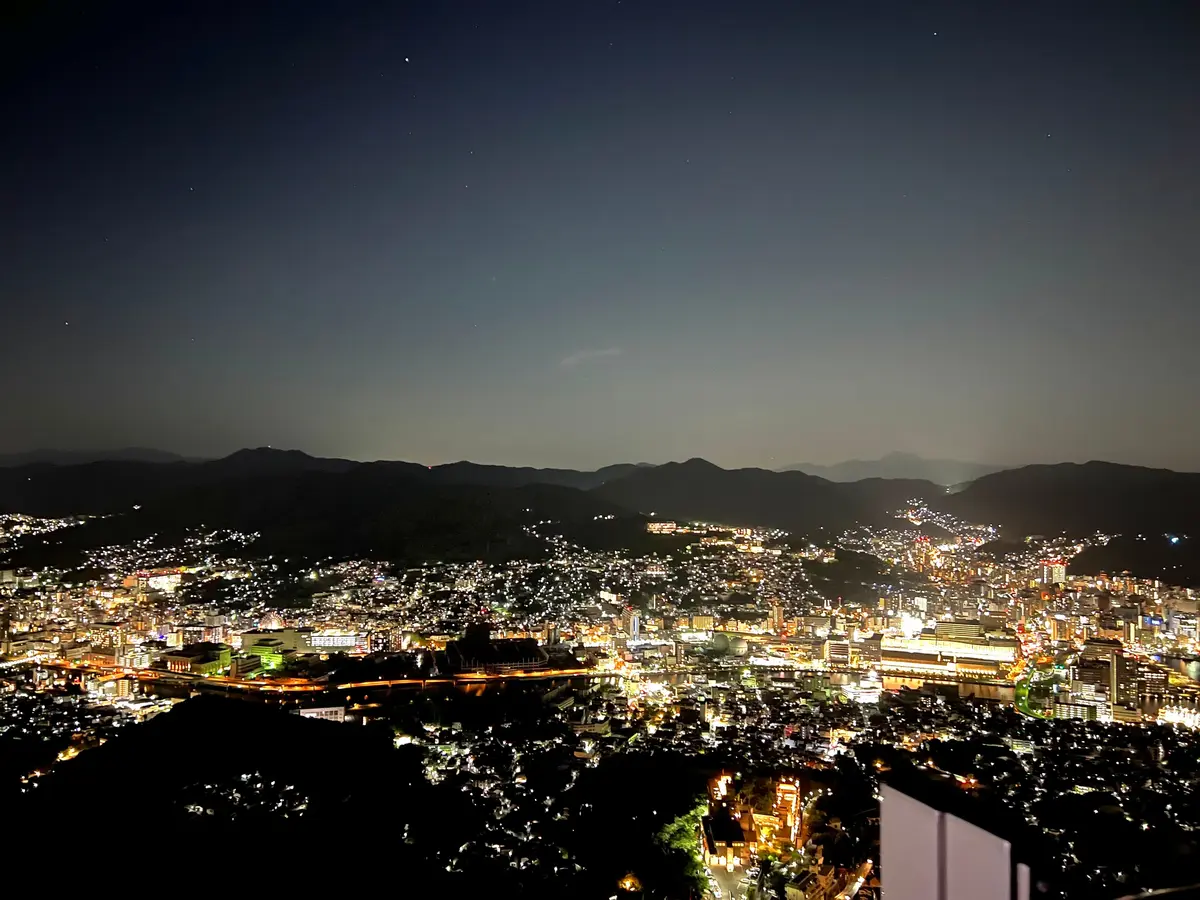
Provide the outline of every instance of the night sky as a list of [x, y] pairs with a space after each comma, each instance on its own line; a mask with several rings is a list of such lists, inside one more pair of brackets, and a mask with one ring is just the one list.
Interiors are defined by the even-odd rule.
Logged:
[[4, 20], [0, 142], [0, 375], [4, 389], [0, 450], [148, 446], [205, 456], [263, 444], [347, 457], [585, 467], [703, 456], [725, 466], [824, 462], [901, 451], [998, 463], [1101, 459], [1200, 470], [1200, 59], [1193, 2], [866, 3], [648, 2], [456, 2], [94, 3], [34, 4]]

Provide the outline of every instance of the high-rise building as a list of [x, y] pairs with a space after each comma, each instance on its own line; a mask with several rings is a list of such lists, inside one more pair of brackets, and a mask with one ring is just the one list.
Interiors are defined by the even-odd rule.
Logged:
[[384, 652], [392, 652], [399, 649], [402, 637], [398, 631], [391, 629], [383, 629], [370, 632], [368, 640], [370, 653]]
[[1065, 584], [1066, 580], [1066, 566], [1064, 561], [1060, 559], [1042, 560], [1040, 567], [1040, 582], [1044, 585], [1048, 586], [1061, 584]]
[[785, 632], [784, 615], [784, 611], [782, 606], [776, 598], [771, 604], [771, 629], [774, 634], [781, 635]]
[[1071, 719], [1087, 721], [1093, 721], [1097, 719], [1097, 707], [1091, 704], [1070, 702], [1060, 700], [1056, 700], [1054, 704], [1054, 719]]
[[1138, 719], [1138, 682], [1136, 661], [1125, 655], [1120, 640], [1093, 638], [1086, 641], [1078, 662], [1071, 670], [1071, 699], [1073, 703], [1081, 703], [1097, 707], [1100, 719], [1126, 721]]
[[1071, 668], [1070, 693], [1070, 703], [1080, 705], [1091, 706], [1096, 709], [1098, 718], [1111, 721], [1113, 696], [1112, 689], [1112, 665], [1110, 660], [1097, 658], [1081, 659]]
[[932, 555], [932, 549], [928, 535], [919, 535], [915, 538], [912, 553], [913, 564], [918, 572], [925, 572], [930, 566]]
[[883, 635], [880, 633], [875, 633], [864, 638], [859, 647], [859, 655], [861, 660], [868, 663], [879, 663], [882, 659], [882, 645]]
[[640, 619], [636, 610], [632, 607], [626, 607], [624, 613], [624, 630], [629, 639], [634, 640], [638, 640], [640, 633]]
[[822, 655], [825, 661], [832, 665], [848, 665], [850, 660], [850, 643], [846, 635], [840, 634], [830, 634], [823, 644], [822, 649]]
[[1145, 664], [1138, 664], [1138, 688], [1141, 693], [1160, 699], [1166, 695], [1169, 683], [1167, 671], [1164, 667]]

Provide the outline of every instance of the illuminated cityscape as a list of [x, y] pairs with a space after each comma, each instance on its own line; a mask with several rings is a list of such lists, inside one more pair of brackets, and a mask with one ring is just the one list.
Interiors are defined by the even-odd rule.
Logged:
[[1200, 418], [1196, 339], [1200, 332], [1200, 69], [1194, 4], [591, 0], [361, 3], [20, 2], [4, 21], [0, 483], [0, 802], [7, 895], [198, 890], [516, 900], [1200, 900]]
[[[878, 811], [852, 824], [837, 819], [846, 795], [861, 790], [872, 805], [877, 779], [898, 765], [925, 767], [970, 789], [985, 786], [1042, 828], [1047, 785], [1134, 801], [1130, 780], [1168, 797], [1191, 789], [1162, 770], [1162, 761], [1200, 749], [1196, 592], [1122, 573], [1067, 574], [1070, 558], [1110, 536], [1071, 541], [1036, 539], [998, 556], [991, 549], [992, 526], [966, 523], [915, 503], [894, 512], [893, 525], [858, 526], [823, 545], [781, 531], [651, 519], [644, 530], [678, 540], [674, 553], [592, 550], [570, 542], [552, 520], [526, 526], [547, 552], [536, 561], [427, 563], [413, 568], [363, 560], [298, 567], [254, 556], [254, 534], [188, 534], [176, 548], [155, 540], [102, 548], [89, 559], [90, 579], [54, 569], [0, 571], [5, 738], [22, 746], [23, 771], [11, 772], [17, 792], [32, 795], [80, 753], [193, 697], [277, 707], [312, 720], [387, 726], [396, 748], [418, 749], [431, 787], [464, 777], [501, 819], [522, 806], [522, 755], [562, 747], [571, 780], [617, 756], [673, 754], [706, 761], [707, 799], [691, 826], [704, 889], [714, 897], [768, 896], [777, 889], [811, 898], [869, 897], [879, 889]], [[494, 729], [412, 718], [414, 702], [498, 689], [532, 691], [543, 726], [496, 746]], [[267, 802], [303, 815], [304, 797], [254, 793], [231, 786], [181, 806], [247, 816]], [[525, 857], [527, 833], [483, 832], [446, 863], [453, 874], [486, 846], [517, 862]], [[1085, 749], [1101, 737], [1107, 753], [1148, 751], [1161, 767], [1137, 774], [1089, 758]], [[1065, 830], [1057, 861], [1071, 877], [1124, 882], [1131, 872], [1072, 873], [1087, 864]], [[70, 523], [17, 516], [4, 522], [11, 538], [69, 527]], [[508, 762], [498, 770], [480, 768], [500, 748]], [[1167, 818], [1171, 828], [1190, 829], [1192, 820]], [[966, 760], [959, 745], [981, 748]]]

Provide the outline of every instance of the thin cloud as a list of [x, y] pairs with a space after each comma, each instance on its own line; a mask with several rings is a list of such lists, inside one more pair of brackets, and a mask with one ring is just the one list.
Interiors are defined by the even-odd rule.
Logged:
[[560, 365], [565, 368], [572, 368], [589, 361], [605, 358], [617, 357], [622, 355], [622, 349], [617, 347], [603, 349], [583, 350], [570, 355], [561, 360]]

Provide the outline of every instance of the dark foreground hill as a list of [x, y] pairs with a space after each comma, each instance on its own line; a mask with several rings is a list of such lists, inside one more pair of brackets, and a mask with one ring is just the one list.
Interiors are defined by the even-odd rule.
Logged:
[[[37, 799], [28, 804], [33, 815], [42, 810], [53, 817], [55, 805], [80, 792], [98, 799], [104, 785], [120, 783], [134, 770], [156, 787], [138, 802], [154, 809], [156, 827], [196, 832], [189, 824], [204, 825], [207, 813], [197, 814], [186, 809], [189, 802], [198, 801], [210, 809], [217, 797], [201, 800], [205, 785], [242, 784], [247, 793], [268, 786], [293, 785], [305, 796], [314, 815], [329, 815], [343, 805], [366, 807], [375, 790], [382, 796], [415, 788], [421, 780], [419, 771], [399, 765], [401, 759], [392, 752], [390, 734], [367, 728], [350, 728], [289, 714], [254, 703], [213, 698], [197, 698], [139, 726], [59, 767], [39, 787]], [[281, 817], [263, 817], [277, 832], [289, 831], [289, 824]], [[248, 787], [242, 775], [260, 773]]]
[[[110, 817], [113, 788], [136, 781], [154, 788], [138, 795], [138, 824], [126, 836], [130, 851], [154, 856], [196, 853], [293, 860], [300, 866], [305, 853], [316, 852], [321, 858], [304, 879], [319, 878], [343, 859], [372, 860], [373, 865], [408, 863], [414, 885], [438, 881], [438, 857], [452, 850], [445, 841], [456, 817], [471, 817], [470, 804], [461, 792], [437, 791], [424, 780], [418, 753], [393, 749], [390, 728], [358, 727], [304, 718], [249, 702], [199, 697], [61, 765], [20, 805], [23, 818], [43, 836], [27, 849], [47, 861], [59, 854], [67, 858], [73, 840], [61, 820], [73, 797], [87, 797], [88, 816]], [[404, 838], [416, 826], [423, 830], [409, 843]]]
[[[81, 818], [94, 827], [122, 819], [123, 793], [133, 782], [151, 788], [138, 794], [135, 820], [122, 825], [121, 851], [147, 858], [196, 858], [266, 862], [302, 879], [307, 890], [328, 885], [344, 891], [349, 876], [359, 884], [396, 885], [403, 896], [577, 897], [583, 900], [606, 900], [629, 869], [636, 869], [649, 897], [696, 897], [701, 883], [693, 856], [665, 837], [694, 838], [707, 773], [674, 756], [616, 755], [572, 778], [577, 738], [566, 724], [546, 717], [540, 689], [517, 686], [480, 697], [421, 697], [409, 704], [423, 721], [456, 720], [478, 740], [477, 774], [442, 770], [440, 784], [426, 781], [421, 746], [393, 747], [393, 729], [383, 721], [364, 726], [312, 720], [249, 702], [219, 698], [196, 698], [54, 768], [36, 790], [5, 810], [22, 828], [21, 864], [39, 872], [46, 863], [62, 865], [78, 852]], [[473, 783], [494, 773], [511, 804], [507, 808]], [[627, 789], [631, 784], [654, 802], [631, 817]], [[511, 745], [529, 746], [535, 735], [549, 748], [517, 755]], [[519, 771], [524, 787], [512, 783]]]

